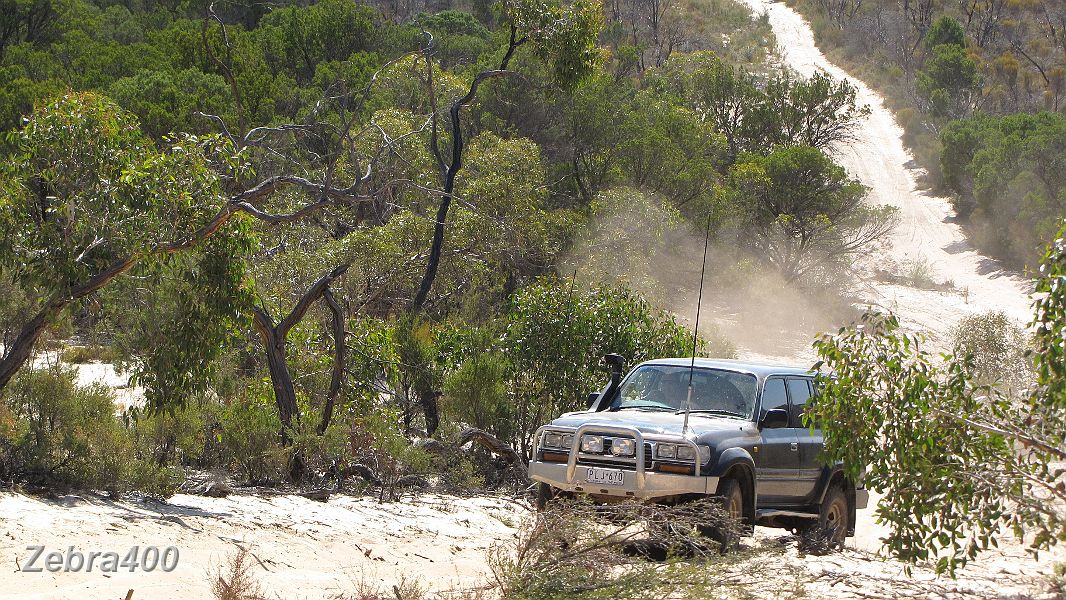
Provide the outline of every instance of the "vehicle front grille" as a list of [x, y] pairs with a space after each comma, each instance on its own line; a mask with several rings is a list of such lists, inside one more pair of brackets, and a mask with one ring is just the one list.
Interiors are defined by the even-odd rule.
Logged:
[[[621, 470], [636, 471], [636, 466], [634, 462], [626, 462], [611, 455], [597, 456], [594, 457], [585, 455], [578, 457], [577, 465], [590, 466], [607, 467]], [[644, 450], [645, 470], [651, 470], [652, 466], [652, 447], [650, 443], [644, 443]]]

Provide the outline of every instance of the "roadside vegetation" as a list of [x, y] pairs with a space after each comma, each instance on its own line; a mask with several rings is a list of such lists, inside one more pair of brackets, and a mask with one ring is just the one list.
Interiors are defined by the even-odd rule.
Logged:
[[953, 195], [955, 208], [979, 249], [1013, 268], [1035, 270], [1045, 245], [1052, 240], [1066, 209], [1066, 181], [1062, 162], [1066, 147], [1066, 5], [1061, 0], [956, 2], [933, 0], [897, 3], [851, 0], [794, 0], [793, 4], [811, 23], [821, 47], [884, 96], [905, 132], [904, 140], [930, 175], [929, 184]]

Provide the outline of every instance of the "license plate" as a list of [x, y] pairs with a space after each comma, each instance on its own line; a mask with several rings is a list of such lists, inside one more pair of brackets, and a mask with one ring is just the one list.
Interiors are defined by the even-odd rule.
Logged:
[[624, 479], [625, 471], [590, 467], [587, 468], [586, 481], [589, 483], [602, 484], [614, 486], [620, 486], [624, 485]]

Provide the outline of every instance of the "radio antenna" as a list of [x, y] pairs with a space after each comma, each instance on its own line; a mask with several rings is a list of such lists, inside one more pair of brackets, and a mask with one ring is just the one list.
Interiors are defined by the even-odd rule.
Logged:
[[695, 320], [695, 325], [693, 331], [692, 353], [691, 354], [687, 396], [684, 413], [685, 413], [682, 431], [683, 435], [687, 432], [692, 401], [693, 393], [693, 384], [694, 362], [696, 357], [698, 338], [698, 328], [699, 324], [706, 267], [707, 254], [709, 243], [709, 232], [712, 215], [708, 214], [707, 221], [705, 228], [705, 240], [701, 270], [700, 282]]

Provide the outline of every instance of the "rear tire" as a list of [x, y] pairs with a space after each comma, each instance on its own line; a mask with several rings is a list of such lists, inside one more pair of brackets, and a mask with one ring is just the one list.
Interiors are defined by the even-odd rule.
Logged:
[[838, 485], [833, 485], [827, 490], [819, 511], [818, 525], [824, 532], [831, 546], [835, 548], [843, 548], [849, 527], [849, 505], [847, 497], [842, 487]]

